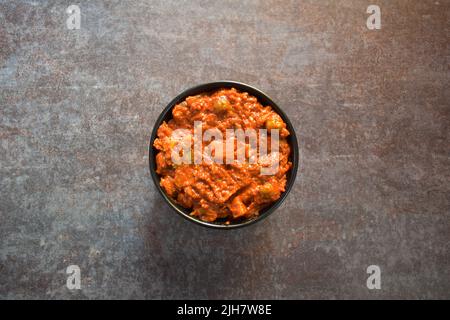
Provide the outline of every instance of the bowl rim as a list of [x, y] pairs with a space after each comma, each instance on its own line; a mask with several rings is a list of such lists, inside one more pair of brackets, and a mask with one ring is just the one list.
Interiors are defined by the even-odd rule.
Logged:
[[[184, 218], [198, 225], [215, 229], [226, 230], [240, 228], [251, 225], [266, 218], [275, 211], [284, 201], [291, 190], [295, 182], [298, 169], [299, 159], [299, 154], [298, 143], [293, 125], [282, 109], [275, 103], [271, 97], [262, 91], [248, 84], [241, 82], [226, 80], [203, 83], [187, 89], [183, 91], [170, 101], [160, 114], [154, 124], [149, 141], [149, 167], [152, 179], [158, 191], [173, 210]], [[183, 211], [182, 207], [174, 202], [164, 191], [160, 185], [160, 179], [156, 171], [156, 163], [155, 159], [157, 152], [153, 147], [153, 143], [157, 136], [157, 130], [175, 105], [185, 99], [186, 97], [204, 92], [220, 89], [221, 88], [235, 88], [241, 91], [244, 91], [256, 97], [258, 101], [265, 100], [264, 105], [270, 105], [282, 118], [285, 122], [290, 133], [289, 137], [292, 155], [292, 162], [293, 166], [290, 170], [290, 176], [286, 185], [285, 190], [277, 201], [262, 210], [263, 212], [254, 218], [237, 223], [229, 225], [203, 221], [192, 216]]]

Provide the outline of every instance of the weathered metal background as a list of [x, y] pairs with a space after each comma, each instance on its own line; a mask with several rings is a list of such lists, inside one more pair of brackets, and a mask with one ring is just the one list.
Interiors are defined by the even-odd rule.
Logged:
[[[382, 30], [369, 31], [366, 26], [368, 1], [76, 1], [81, 9], [81, 30], [67, 30], [65, 10], [73, 1], [0, 1], [0, 298], [437, 298], [450, 298], [450, 178], [449, 1], [378, 0], [382, 13]], [[267, 92], [283, 107], [295, 126], [300, 145], [301, 161], [296, 185], [283, 206], [267, 220], [247, 228], [226, 232], [202, 228], [180, 218], [163, 202], [149, 177], [147, 147], [152, 126], [163, 107], [179, 92], [195, 84], [224, 79], [246, 82]], [[71, 291], [66, 288], [66, 267], [72, 263], [81, 266], [82, 290]], [[367, 290], [367, 265], [379, 265], [382, 272], [382, 290]]]

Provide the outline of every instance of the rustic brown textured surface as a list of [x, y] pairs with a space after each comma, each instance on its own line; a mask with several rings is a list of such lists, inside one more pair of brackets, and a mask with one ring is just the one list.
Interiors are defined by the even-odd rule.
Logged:
[[[382, 9], [382, 30], [371, 31], [366, 28], [366, 8], [372, 1], [78, 1], [82, 13], [81, 30], [67, 30], [65, 22], [68, 1], [0, 1], [0, 298], [450, 298], [450, 193], [449, 1], [375, 1]], [[282, 207], [268, 219], [251, 227], [227, 232], [205, 229], [181, 219], [161, 200], [148, 173], [147, 142], [156, 117], [173, 96], [192, 85], [220, 79], [243, 81], [265, 90], [283, 107], [295, 126], [300, 145], [300, 170], [294, 189]], [[68, 291], [65, 270], [70, 263], [82, 267], [82, 291]], [[382, 290], [369, 291], [366, 286], [366, 268], [373, 263], [382, 269]]]

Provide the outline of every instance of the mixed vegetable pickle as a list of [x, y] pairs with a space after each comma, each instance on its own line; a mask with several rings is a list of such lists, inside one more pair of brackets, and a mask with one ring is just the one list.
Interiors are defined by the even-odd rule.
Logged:
[[[291, 150], [287, 139], [290, 133], [283, 119], [269, 106], [263, 106], [253, 95], [230, 88], [188, 97], [172, 109], [172, 119], [161, 124], [157, 131], [157, 137], [154, 142], [154, 146], [158, 151], [156, 158], [156, 171], [160, 178], [160, 185], [170, 198], [182, 206], [191, 210], [191, 215], [201, 220], [211, 222], [221, 222], [228, 224], [235, 221], [252, 218], [258, 215], [260, 210], [268, 206], [277, 200], [285, 190], [287, 179], [287, 173], [292, 166], [289, 157]], [[265, 142], [270, 141], [273, 130], [277, 130], [278, 140], [278, 150], [270, 150], [270, 143], [268, 147], [269, 155], [261, 155], [256, 162], [245, 161], [241, 162], [235, 161], [231, 163], [188, 163], [176, 164], [173, 160], [172, 153], [179, 140], [173, 138], [176, 129], [186, 129], [194, 135], [194, 121], [201, 121], [203, 132], [209, 129], [219, 129], [225, 138], [228, 129], [256, 130], [261, 129], [267, 129], [267, 136]], [[267, 175], [261, 174], [261, 167], [266, 165], [267, 161], [273, 158], [274, 153], [278, 162], [277, 169], [274, 174]], [[213, 142], [202, 139], [202, 148], [206, 147]], [[251, 157], [247, 144], [245, 156], [247, 160]], [[257, 138], [258, 145], [263, 142], [258, 133]], [[237, 143], [234, 147], [235, 154], [238, 148]]]

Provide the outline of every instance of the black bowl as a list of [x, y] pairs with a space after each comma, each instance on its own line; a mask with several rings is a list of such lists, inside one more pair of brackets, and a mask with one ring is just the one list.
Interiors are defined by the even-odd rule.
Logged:
[[[293, 185], [297, 174], [299, 154], [297, 141], [294, 129], [291, 123], [286, 115], [278, 105], [267, 95], [261, 91], [249, 85], [243, 83], [231, 81], [218, 81], [199, 85], [186, 90], [173, 99], [162, 112], [155, 123], [150, 139], [149, 152], [149, 165], [152, 178], [159, 192], [170, 206], [180, 215], [188, 220], [200, 225], [218, 229], [231, 229], [250, 225], [267, 217], [277, 209], [285, 199]], [[287, 172], [287, 182], [285, 190], [277, 201], [260, 211], [259, 215], [253, 218], [233, 223], [227, 224], [216, 222], [206, 222], [198, 219], [190, 215], [190, 210], [183, 207], [174, 202], [164, 191], [160, 185], [160, 179], [156, 171], [156, 163], [155, 159], [157, 151], [153, 146], [154, 141], [157, 136], [157, 131], [162, 122], [172, 119], [172, 108], [177, 104], [183, 101], [186, 97], [220, 89], [221, 88], [235, 88], [240, 91], [248, 92], [251, 95], [255, 96], [261, 104], [265, 106], [269, 105], [280, 115], [285, 122], [290, 133], [288, 140], [291, 148], [290, 160], [294, 166]]]

